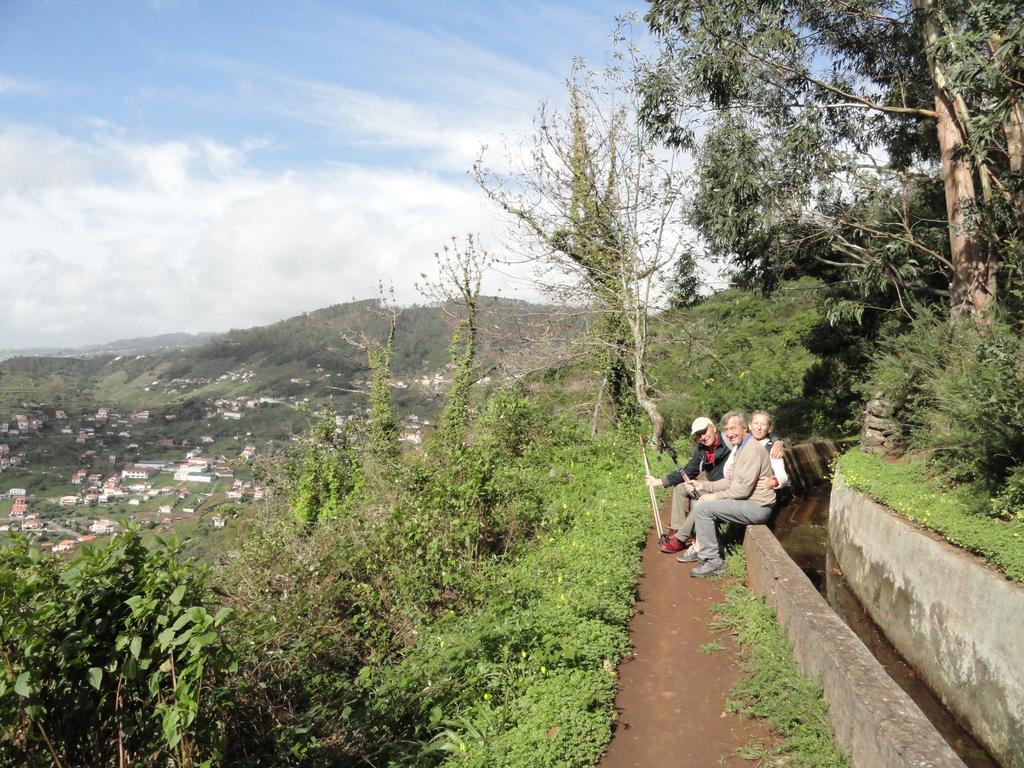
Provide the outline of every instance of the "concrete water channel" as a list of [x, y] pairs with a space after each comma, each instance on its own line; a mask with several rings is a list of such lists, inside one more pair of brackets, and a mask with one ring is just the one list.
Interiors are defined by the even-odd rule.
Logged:
[[831, 486], [827, 480], [808, 488], [779, 511], [770, 527], [785, 551], [810, 580], [845, 624], [856, 634], [896, 684], [906, 692], [952, 749], [968, 768], [1000, 768], [998, 764], [944, 706], [936, 694], [930, 690], [917, 673], [892, 646], [847, 585], [830, 549], [828, 541], [828, 521]]

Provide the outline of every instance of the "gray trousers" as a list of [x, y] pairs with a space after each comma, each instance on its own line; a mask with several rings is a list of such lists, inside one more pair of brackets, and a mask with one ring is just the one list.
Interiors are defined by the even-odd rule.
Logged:
[[725, 521], [746, 524], [762, 524], [768, 522], [773, 508], [762, 506], [750, 500], [719, 499], [705, 501], [698, 500], [693, 506], [693, 514], [697, 540], [700, 546], [698, 556], [701, 562], [719, 559], [721, 555], [716, 526], [716, 521]]
[[694, 527], [694, 520], [692, 512], [692, 501], [689, 497], [683, 484], [679, 484], [673, 487], [671, 510], [670, 527], [676, 530], [676, 538], [684, 542], [693, 535]]

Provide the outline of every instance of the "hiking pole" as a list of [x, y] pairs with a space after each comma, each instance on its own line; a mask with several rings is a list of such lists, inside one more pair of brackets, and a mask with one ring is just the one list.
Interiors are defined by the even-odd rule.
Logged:
[[[660, 543], [665, 541], [665, 535], [660, 516], [654, 488], [647, 485], [649, 492], [655, 524]], [[645, 439], [643, 435], [639, 435], [639, 439], [642, 450], [643, 460], [646, 473], [645, 477], [651, 475], [650, 465], [646, 451]]]
[[[673, 445], [668, 442], [662, 433], [659, 445], [659, 451], [663, 451], [667, 453], [673, 462], [677, 470], [681, 472], [682, 468], [678, 460], [678, 455], [676, 450]], [[687, 482], [690, 479], [686, 478]]]

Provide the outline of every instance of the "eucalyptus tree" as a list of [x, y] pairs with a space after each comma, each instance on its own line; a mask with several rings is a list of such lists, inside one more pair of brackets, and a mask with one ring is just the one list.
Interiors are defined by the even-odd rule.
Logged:
[[597, 400], [607, 395], [618, 418], [640, 406], [649, 417], [658, 436], [665, 427], [646, 371], [649, 311], [666, 299], [666, 269], [692, 259], [684, 225], [684, 179], [678, 151], [664, 148], [649, 127], [638, 120], [641, 72], [635, 50], [620, 36], [609, 67], [596, 72], [577, 60], [567, 83], [568, 106], [562, 111], [541, 105], [527, 153], [508, 152], [509, 169], [496, 171], [485, 163], [486, 149], [474, 168], [475, 178], [487, 195], [508, 217], [522, 241], [534, 283], [558, 302], [570, 304], [592, 314], [591, 348], [597, 354], [602, 382]]
[[806, 271], [825, 267], [850, 268], [865, 289], [888, 285], [901, 303], [906, 293], [946, 295], [952, 318], [967, 314], [985, 320], [996, 302], [1008, 298], [1019, 308], [1024, 216], [1022, 95], [1024, 91], [1024, 41], [1019, 0], [802, 0], [714, 2], [710, 0], [653, 0], [646, 19], [661, 44], [661, 56], [645, 82], [644, 119], [669, 144], [697, 149], [699, 180], [692, 219], [714, 252], [732, 259], [746, 281], [771, 281], [787, 270]]

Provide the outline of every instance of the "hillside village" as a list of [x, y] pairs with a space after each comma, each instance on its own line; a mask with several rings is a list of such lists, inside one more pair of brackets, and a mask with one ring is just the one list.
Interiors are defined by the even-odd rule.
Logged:
[[[216, 442], [212, 435], [203, 435], [195, 446], [160, 434], [141, 445], [133, 435], [133, 429], [151, 418], [147, 410], [124, 415], [104, 406], [72, 420], [63, 408], [33, 407], [32, 415], [17, 414], [9, 421], [0, 421], [0, 433], [8, 441], [0, 444], [0, 471], [16, 474], [19, 485], [0, 490], [0, 533], [26, 533], [36, 538], [41, 546], [57, 552], [73, 552], [80, 543], [116, 533], [128, 522], [162, 532], [173, 530], [178, 523], [197, 521], [204, 506], [213, 509], [221, 502], [260, 502], [267, 490], [248, 479], [236, 478], [233, 466], [253, 458], [256, 444], [244, 443], [235, 456], [205, 450]], [[60, 474], [60, 463], [46, 467], [38, 461], [47, 450], [41, 446], [58, 444], [62, 438], [84, 448], [77, 455], [78, 467]], [[176, 458], [128, 458], [150, 448], [184, 451]], [[207, 523], [214, 529], [223, 529], [228, 522], [222, 514], [210, 514]], [[228, 414], [237, 403], [224, 403], [215, 407]], [[40, 483], [40, 477], [57, 482]]]
[[[74, 552], [80, 544], [117, 533], [126, 525], [135, 524], [158, 533], [222, 529], [229, 525], [230, 515], [217, 513], [220, 504], [257, 504], [266, 498], [267, 489], [253, 481], [249, 467], [261, 445], [281, 437], [279, 430], [267, 431], [268, 415], [242, 433], [258, 413], [277, 408], [310, 413], [320, 398], [266, 395], [255, 397], [209, 397], [194, 420], [184, 419], [167, 407], [123, 411], [105, 404], [76, 415], [60, 404], [22, 402], [22, 410], [0, 421], [0, 537], [16, 533], [31, 535], [41, 547], [57, 552]], [[165, 380], [151, 379], [138, 386], [146, 393], [181, 396], [215, 382], [212, 378], [181, 376]], [[396, 390], [413, 390], [431, 398], [444, 393], [450, 381], [445, 371], [436, 371], [407, 380], [397, 379], [390, 384]], [[399, 440], [410, 446], [420, 445], [432, 421], [411, 412], [403, 417]], [[231, 370], [217, 377], [217, 382], [251, 382], [257, 375], [252, 369]], [[345, 392], [358, 395], [366, 394], [370, 382], [357, 378], [346, 383]], [[355, 416], [340, 414], [334, 418], [339, 429]], [[293, 376], [291, 385], [309, 386], [311, 380]], [[318, 381], [326, 381], [332, 375], [317, 366]]]

